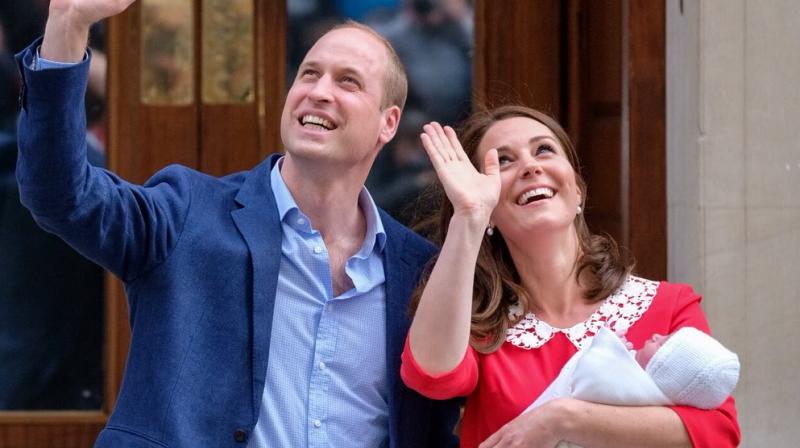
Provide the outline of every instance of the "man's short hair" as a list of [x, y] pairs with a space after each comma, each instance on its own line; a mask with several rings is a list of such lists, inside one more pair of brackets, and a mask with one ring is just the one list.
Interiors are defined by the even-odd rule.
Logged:
[[389, 41], [372, 28], [359, 22], [352, 20], [348, 20], [331, 28], [328, 32], [340, 29], [353, 28], [363, 31], [371, 35], [381, 42], [387, 51], [388, 63], [385, 69], [384, 90], [380, 108], [383, 110], [393, 105], [397, 105], [402, 111], [406, 101], [408, 89], [407, 75], [403, 64], [395, 50]]

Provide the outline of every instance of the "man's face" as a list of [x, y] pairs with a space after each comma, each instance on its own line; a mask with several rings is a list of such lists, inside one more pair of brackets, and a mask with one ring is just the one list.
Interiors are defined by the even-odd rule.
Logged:
[[381, 111], [388, 55], [383, 44], [367, 32], [354, 28], [343, 28], [329, 32], [317, 41], [307, 54], [287, 95], [281, 119], [281, 136], [289, 157], [311, 161], [323, 161], [330, 164], [359, 165], [369, 168], [379, 148], [393, 137], [399, 118], [399, 108], [393, 106]]

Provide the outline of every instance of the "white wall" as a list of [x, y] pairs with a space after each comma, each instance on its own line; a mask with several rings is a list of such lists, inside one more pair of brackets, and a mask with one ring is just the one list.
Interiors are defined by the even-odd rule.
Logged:
[[704, 296], [704, 307], [715, 335], [739, 354], [743, 365], [742, 376], [736, 391], [745, 447], [798, 446], [800, 431], [800, 263], [800, 56], [800, 0], [684, 0], [681, 14], [679, 0], [667, 0], [668, 251], [670, 280], [692, 283]]

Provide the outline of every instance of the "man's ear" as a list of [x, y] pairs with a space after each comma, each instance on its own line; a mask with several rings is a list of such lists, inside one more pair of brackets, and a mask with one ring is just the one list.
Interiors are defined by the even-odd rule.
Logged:
[[390, 142], [397, 132], [401, 116], [401, 111], [399, 107], [394, 105], [382, 111], [383, 119], [382, 127], [379, 136], [379, 140], [382, 146]]

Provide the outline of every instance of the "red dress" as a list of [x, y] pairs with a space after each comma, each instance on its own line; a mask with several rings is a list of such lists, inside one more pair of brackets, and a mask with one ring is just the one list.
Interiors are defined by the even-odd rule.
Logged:
[[[627, 330], [626, 338], [638, 348], [655, 333], [666, 335], [685, 325], [709, 332], [708, 324], [700, 305], [701, 298], [687, 285], [660, 283], [630, 276], [623, 286], [608, 298], [589, 319], [568, 329], [553, 328], [530, 313], [507, 332], [506, 340], [497, 351], [487, 355], [480, 354], [470, 347], [461, 363], [451, 372], [433, 376], [423, 371], [413, 359], [407, 341], [402, 357], [401, 377], [409, 387], [430, 398], [445, 399], [461, 396], [467, 397], [461, 431], [461, 447], [474, 448], [528, 407], [558, 375], [562, 367], [579, 348], [587, 346], [597, 329], [603, 325], [616, 332]], [[687, 430], [694, 447], [733, 447], [739, 445], [740, 433], [733, 396], [729, 397], [718, 409], [704, 410], [683, 406], [671, 406], [680, 417]]]

